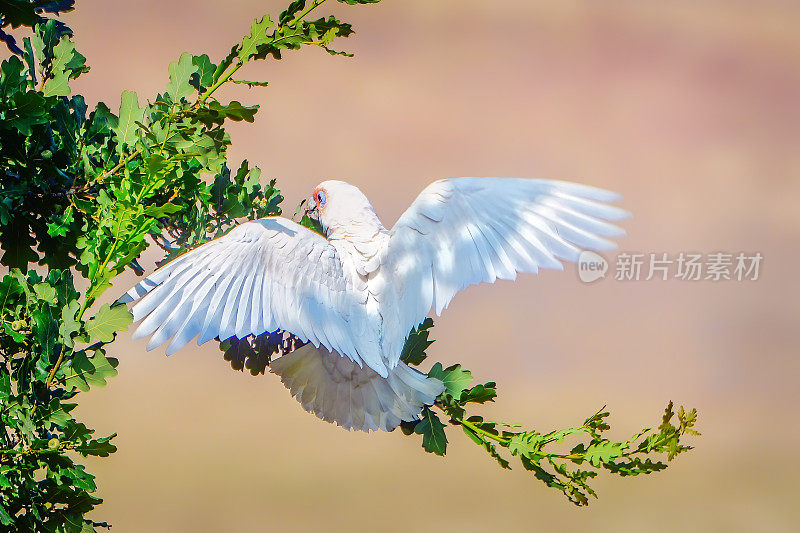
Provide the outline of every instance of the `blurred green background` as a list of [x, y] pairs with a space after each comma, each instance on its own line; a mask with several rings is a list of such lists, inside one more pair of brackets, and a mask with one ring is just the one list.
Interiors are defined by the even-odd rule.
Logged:
[[[639, 252], [761, 252], [765, 259], [757, 282], [615, 281], [581, 284], [574, 268], [467, 290], [437, 323], [431, 361], [461, 362], [481, 380], [497, 379], [501, 399], [487, 411], [545, 430], [573, 424], [608, 403], [617, 437], [656, 423], [668, 399], [699, 408], [702, 439], [665, 472], [645, 478], [615, 479], [602, 475], [595, 485], [602, 498], [579, 510], [522, 471], [504, 472], [456, 430], [446, 460], [424, 453], [416, 440], [397, 434], [351, 434], [306, 414], [275, 378], [233, 372], [213, 344], [185, 349], [169, 359], [122, 334], [117, 344], [120, 374], [108, 387], [83, 396], [80, 411], [103, 434], [118, 431], [119, 453], [90, 463], [106, 502], [94, 515], [115, 525], [113, 531], [608, 531], [787, 531], [796, 529], [799, 369], [797, 350], [800, 166], [800, 4], [788, 1], [539, 1], [404, 0], [357, 8], [332, 6], [358, 33], [343, 44], [357, 56], [350, 60], [311, 50], [248, 66], [244, 78], [270, 80], [270, 87], [225, 94], [262, 107], [254, 125], [233, 126], [232, 161], [246, 157], [278, 179], [289, 211], [324, 178], [341, 177], [361, 187], [389, 226], [429, 181], [445, 176], [486, 175], [571, 179], [619, 191], [633, 214], [621, 249]], [[93, 70], [73, 84], [76, 91], [115, 107], [124, 88], [152, 99], [167, 81], [167, 65], [185, 50], [221, 58], [260, 14], [280, 12], [286, 1], [80, 1], [76, 12], [65, 16]], [[121, 294], [136, 278], [129, 274], [108, 293]]]

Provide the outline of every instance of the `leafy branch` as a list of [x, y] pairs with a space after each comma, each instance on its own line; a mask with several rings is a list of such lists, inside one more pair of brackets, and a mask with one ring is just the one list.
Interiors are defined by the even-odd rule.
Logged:
[[[545, 484], [560, 491], [573, 503], [579, 506], [589, 505], [589, 496], [598, 497], [588, 483], [602, 469], [619, 476], [632, 476], [656, 472], [666, 468], [667, 464], [652, 457], [665, 454], [668, 462], [679, 454], [692, 448], [680, 440], [687, 435], [700, 435], [694, 428], [697, 418], [696, 409], [687, 412], [681, 406], [677, 413], [677, 426], [673, 423], [676, 414], [673, 409], [673, 403], [669, 402], [657, 431], [647, 427], [625, 441], [613, 441], [604, 436], [610, 428], [607, 418], [611, 415], [604, 407], [586, 419], [580, 426], [544, 433], [534, 430], [522, 430], [520, 425], [488, 420], [478, 415], [467, 416], [469, 404], [483, 404], [494, 401], [497, 395], [496, 384], [492, 382], [472, 385], [473, 375], [458, 364], [445, 368], [437, 361], [427, 374], [444, 382], [446, 389], [437, 399], [433, 407], [445, 415], [451, 425], [460, 427], [473, 442], [480, 446], [505, 469], [510, 469], [511, 460], [516, 456], [524, 468]], [[420, 422], [403, 423], [402, 430], [406, 435], [421, 434], [423, 448], [430, 453], [445, 455], [448, 442], [445, 425], [433, 409], [425, 407]], [[402, 360], [408, 364], [418, 365], [427, 358], [425, 351], [432, 342], [428, 337], [433, 321], [429, 319], [411, 333], [404, 349]], [[551, 450], [553, 445], [564, 445], [568, 440], [579, 441], [568, 449]]]

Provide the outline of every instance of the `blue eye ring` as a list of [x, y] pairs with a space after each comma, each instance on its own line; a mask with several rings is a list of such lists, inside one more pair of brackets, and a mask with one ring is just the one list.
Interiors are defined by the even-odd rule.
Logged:
[[318, 204], [319, 208], [323, 208], [325, 206], [326, 202], [326, 194], [324, 190], [319, 190], [316, 194], [315, 198]]

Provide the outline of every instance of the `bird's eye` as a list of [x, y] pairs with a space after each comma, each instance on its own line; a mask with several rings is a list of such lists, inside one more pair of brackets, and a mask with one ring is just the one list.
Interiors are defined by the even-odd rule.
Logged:
[[326, 202], [326, 196], [325, 191], [319, 191], [317, 194], [316, 199], [318, 203], [320, 208], [324, 207]]

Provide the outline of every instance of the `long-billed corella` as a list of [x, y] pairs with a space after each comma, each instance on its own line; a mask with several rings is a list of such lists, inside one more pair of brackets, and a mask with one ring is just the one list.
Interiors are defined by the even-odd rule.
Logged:
[[624, 231], [609, 222], [629, 217], [628, 212], [607, 203], [620, 200], [616, 193], [570, 182], [508, 178], [452, 178], [437, 181], [426, 187], [390, 230], [385, 228], [365, 195], [355, 186], [336, 180], [324, 181], [314, 189], [310, 204], [324, 231], [325, 237], [286, 218], [270, 217], [241, 224], [226, 234], [188, 252], [160, 268], [125, 294], [123, 302], [137, 301], [132, 308], [135, 321], [142, 320], [133, 338], [150, 337], [148, 351], [168, 341], [168, 356], [198, 336], [198, 345], [214, 338], [246, 337], [282, 329], [309, 343], [271, 362], [270, 367], [307, 411], [351, 430], [392, 430], [402, 422], [416, 420], [424, 405], [430, 405], [443, 390], [442, 381], [431, 379], [399, 360], [407, 335], [434, 310], [439, 316], [457, 292], [474, 283], [516, 278], [517, 273], [536, 273], [541, 268], [564, 269], [560, 260], [576, 262], [581, 250], [607, 251], [617, 247], [610, 239], [624, 235]]

